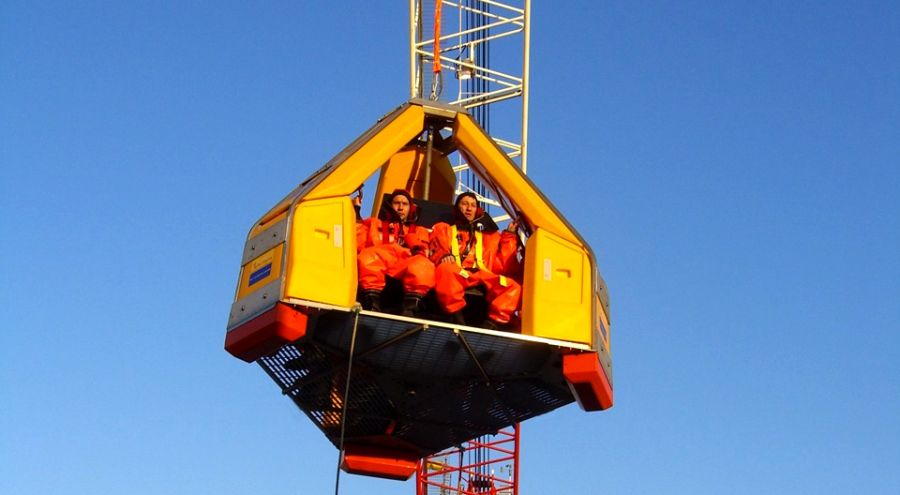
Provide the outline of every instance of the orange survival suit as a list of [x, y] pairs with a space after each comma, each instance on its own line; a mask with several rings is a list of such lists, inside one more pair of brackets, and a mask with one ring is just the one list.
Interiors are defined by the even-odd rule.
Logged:
[[466, 304], [464, 294], [466, 289], [478, 285], [484, 286], [487, 292], [488, 314], [490, 321], [484, 324], [489, 327], [497, 328], [508, 324], [513, 314], [519, 307], [521, 300], [521, 285], [508, 276], [520, 272], [517, 254], [519, 241], [513, 232], [498, 233], [494, 224], [490, 221], [491, 228], [483, 221], [484, 211], [478, 207], [474, 220], [468, 221], [459, 210], [459, 204], [463, 197], [477, 198], [473, 193], [463, 193], [457, 197], [454, 210], [455, 224], [435, 223], [430, 239], [431, 257], [435, 264], [435, 290], [438, 302], [443, 310], [452, 315], [454, 322], [465, 324], [462, 311]]
[[[358, 267], [358, 278], [362, 294], [361, 301], [365, 309], [380, 311], [380, 295], [385, 286], [385, 275], [401, 280], [404, 290], [403, 315], [414, 316], [420, 308], [422, 297], [435, 285], [435, 269], [433, 263], [426, 257], [429, 235], [427, 229], [415, 225], [417, 210], [408, 191], [399, 189], [394, 191], [382, 205], [377, 218], [366, 219], [357, 225]], [[404, 196], [409, 202], [409, 212], [404, 222], [391, 205], [398, 194]]]

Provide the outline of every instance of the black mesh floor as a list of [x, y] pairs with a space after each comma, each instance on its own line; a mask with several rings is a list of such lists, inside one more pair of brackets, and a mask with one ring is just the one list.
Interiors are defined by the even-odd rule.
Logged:
[[[448, 329], [369, 315], [360, 315], [348, 397], [345, 442], [400, 446], [424, 456], [553, 410], [574, 401], [561, 372], [561, 353], [557, 346], [494, 335]], [[287, 345], [272, 355], [260, 359], [258, 363], [281, 388], [317, 425], [335, 446], [339, 445], [340, 428], [349, 353], [355, 314], [331, 310], [310, 321], [309, 334], [303, 341]]]

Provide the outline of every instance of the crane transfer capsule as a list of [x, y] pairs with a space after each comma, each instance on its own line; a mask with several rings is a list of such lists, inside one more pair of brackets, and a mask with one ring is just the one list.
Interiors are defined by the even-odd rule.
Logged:
[[[249, 229], [224, 346], [235, 357], [258, 364], [337, 447], [345, 450], [343, 467], [347, 472], [407, 480], [420, 458], [577, 401], [585, 411], [604, 410], [613, 405], [608, 292], [590, 247], [526, 176], [462, 108], [418, 99], [409, 101], [387, 115], [281, 200]], [[378, 177], [373, 212], [378, 212], [383, 198], [396, 189], [407, 190], [419, 208], [418, 226], [429, 227], [452, 216], [456, 178], [448, 156], [457, 152], [495, 196], [497, 205], [517, 224], [522, 271], [516, 276], [523, 297], [510, 332], [483, 327], [484, 294], [467, 293], [466, 325], [442, 317], [430, 292], [424, 297], [425, 312], [414, 317], [392, 314], [391, 280], [385, 290], [385, 311], [360, 310], [356, 236], [358, 217], [350, 196], [371, 177]]]

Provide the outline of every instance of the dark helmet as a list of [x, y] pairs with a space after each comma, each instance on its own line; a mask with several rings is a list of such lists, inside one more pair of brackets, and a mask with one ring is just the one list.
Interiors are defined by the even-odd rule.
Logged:
[[399, 195], [403, 196], [408, 200], [410, 207], [405, 223], [415, 223], [418, 218], [418, 209], [410, 193], [403, 189], [397, 188], [383, 202], [378, 215], [379, 219], [394, 222], [398, 222], [399, 218], [397, 214], [393, 209], [392, 204], [395, 197]]
[[[454, 203], [454, 217], [458, 226], [462, 226], [472, 230], [490, 231], [497, 230], [497, 227], [493, 220], [485, 216], [485, 211], [481, 206], [477, 195], [472, 192], [465, 192], [458, 195]], [[475, 200], [477, 206], [474, 219], [470, 223], [461, 212], [459, 208], [460, 201], [465, 197], [469, 197]]]

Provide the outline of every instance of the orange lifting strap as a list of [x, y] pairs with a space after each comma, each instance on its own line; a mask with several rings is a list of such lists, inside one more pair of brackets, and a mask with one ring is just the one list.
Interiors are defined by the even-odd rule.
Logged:
[[441, 72], [441, 66], [440, 57], [441, 53], [440, 46], [441, 20], [442, 0], [437, 0], [435, 7], [434, 30], [433, 57], [433, 73], [437, 74]]

